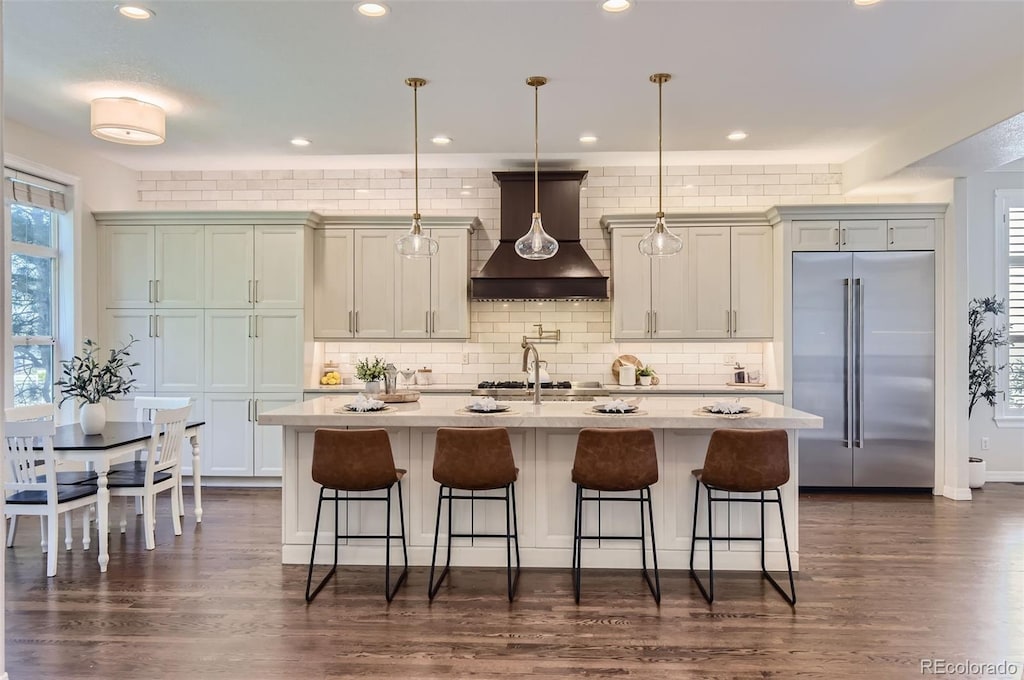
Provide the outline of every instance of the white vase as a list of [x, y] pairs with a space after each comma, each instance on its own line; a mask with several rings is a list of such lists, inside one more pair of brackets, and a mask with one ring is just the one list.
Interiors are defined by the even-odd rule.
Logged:
[[971, 457], [969, 460], [969, 487], [973, 489], [982, 488], [986, 481], [986, 462], [982, 459]]
[[85, 403], [80, 408], [79, 419], [81, 428], [84, 434], [89, 435], [93, 435], [101, 433], [105, 426], [106, 422], [105, 408], [102, 403]]
[[650, 386], [652, 381], [652, 376], [638, 376], [639, 384], [643, 386]]
[[364, 391], [369, 394], [376, 394], [380, 392], [381, 386], [380, 381], [366, 381], [364, 387]]

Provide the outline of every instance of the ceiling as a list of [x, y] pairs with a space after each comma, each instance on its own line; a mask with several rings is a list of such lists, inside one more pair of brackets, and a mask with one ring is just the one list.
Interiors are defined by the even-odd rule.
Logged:
[[[647, 77], [658, 70], [674, 74], [664, 90], [665, 150], [726, 158], [735, 163], [760, 157], [844, 161], [935, 108], [996, 65], [1020, 63], [1024, 82], [1024, 3], [1019, 0], [888, 0], [864, 9], [847, 0], [676, 1], [638, 0], [632, 10], [615, 16], [601, 11], [596, 0], [390, 0], [391, 14], [377, 21], [356, 14], [353, 1], [255, 0], [154, 0], [145, 2], [157, 15], [145, 23], [121, 18], [111, 1], [8, 0], [4, 5], [5, 108], [10, 119], [92, 149], [132, 168], [197, 167], [201, 159], [216, 159], [230, 167], [308, 161], [308, 157], [411, 153], [412, 93], [402, 82], [409, 75], [429, 79], [419, 96], [422, 152], [526, 157], [532, 153], [533, 93], [523, 80], [530, 75], [547, 75], [551, 82], [540, 90], [540, 154], [648, 152], [657, 148], [657, 90]], [[134, 96], [163, 105], [168, 110], [167, 143], [157, 147], [122, 147], [89, 136], [89, 100], [99, 96]], [[455, 140], [442, 150], [427, 140], [442, 132]], [[292, 136], [310, 137], [314, 144], [302, 150], [288, 144]], [[734, 128], [748, 131], [749, 139], [736, 143], [724, 138]], [[577, 138], [586, 132], [599, 136], [597, 144], [582, 145]]]

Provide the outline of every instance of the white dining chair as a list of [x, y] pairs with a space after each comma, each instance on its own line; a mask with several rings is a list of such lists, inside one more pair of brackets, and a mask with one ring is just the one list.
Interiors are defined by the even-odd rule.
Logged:
[[[139, 396], [134, 399], [133, 404], [138, 422], [152, 423], [154, 414], [160, 410], [175, 409], [190, 406], [193, 402], [192, 397], [147, 397]], [[115, 464], [110, 467], [110, 472], [124, 472], [141, 471], [145, 469], [144, 459], [145, 449], [141, 448], [136, 452], [134, 460]], [[182, 485], [179, 475], [179, 482], [176, 489], [180, 514], [184, 516], [184, 507]], [[120, 524], [120, 533], [125, 533], [127, 524], [126, 520], [127, 506], [130, 499], [126, 498], [125, 505], [122, 509]], [[136, 515], [141, 515], [143, 511], [141, 497], [136, 497]]]
[[146, 550], [155, 549], [155, 507], [157, 494], [171, 490], [172, 520], [175, 535], [181, 535], [180, 504], [177, 488], [180, 483], [180, 460], [185, 427], [191, 405], [179, 408], [156, 410], [152, 417], [152, 432], [145, 451], [142, 469], [121, 470], [108, 474], [108, 486], [111, 496], [132, 497], [142, 497], [143, 521], [145, 532]]
[[[54, 419], [42, 420], [31, 419], [41, 417], [33, 411], [12, 414], [20, 420], [8, 419], [5, 425], [5, 449], [10, 468], [8, 477], [5, 481], [6, 513], [12, 517], [12, 525], [18, 515], [34, 515], [46, 520], [46, 530], [43, 549], [47, 554], [47, 577], [55, 577], [57, 569], [58, 516], [63, 513], [65, 517], [66, 549], [72, 548], [72, 510], [86, 508], [97, 501], [97, 487], [95, 483], [59, 484], [52, 442], [55, 426]], [[87, 550], [90, 542], [89, 525], [89, 514], [86, 510], [83, 515], [83, 548]], [[52, 417], [53, 411], [52, 405], [46, 405]], [[41, 445], [41, 451], [34, 448], [37, 442]], [[40, 407], [38, 413], [45, 415]], [[46, 546], [46, 536], [50, 542]]]
[[[31, 406], [13, 407], [4, 410], [5, 422], [18, 422], [40, 420], [50, 420], [55, 421], [56, 409], [54, 404], [46, 403]], [[65, 485], [87, 483], [96, 483], [97, 477], [96, 473], [90, 470], [76, 471], [69, 471], [61, 470], [64, 465], [64, 461], [55, 461], [57, 485]], [[17, 514], [5, 513], [10, 520], [9, 528], [7, 536], [7, 547], [13, 547], [15, 540], [17, 528]], [[47, 535], [46, 520], [45, 516], [40, 516], [41, 548], [44, 553], [47, 549]], [[73, 540], [70, 526], [66, 532], [66, 544], [69, 551]], [[44, 470], [40, 476], [39, 481], [44, 483], [46, 474]], [[83, 540], [88, 550], [89, 537], [87, 533]], [[42, 461], [37, 460], [37, 465]]]

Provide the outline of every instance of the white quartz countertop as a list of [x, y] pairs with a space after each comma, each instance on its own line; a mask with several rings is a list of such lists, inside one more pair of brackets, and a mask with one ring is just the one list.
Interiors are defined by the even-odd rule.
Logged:
[[[691, 385], [621, 386], [614, 384], [607, 384], [603, 386], [612, 394], [652, 395], [693, 394], [783, 394], [782, 388], [762, 387], [739, 387], [724, 385]], [[417, 391], [423, 394], [468, 394], [477, 388], [477, 384], [435, 384], [422, 386], [421, 385], [401, 386], [399, 391]], [[308, 387], [303, 391], [307, 394], [315, 393], [326, 394], [356, 394], [365, 390], [361, 383]]]
[[514, 428], [646, 427], [657, 429], [773, 428], [784, 429], [821, 429], [823, 422], [821, 417], [754, 397], [738, 398], [739, 404], [750, 407], [751, 412], [740, 417], [701, 413], [700, 408], [715, 403], [716, 399], [680, 396], [639, 397], [637, 413], [608, 415], [593, 412], [593, 406], [608, 400], [602, 397], [593, 402], [551, 401], [536, 405], [528, 401], [508, 401], [509, 411], [491, 414], [469, 413], [463, 410], [472, 400], [466, 396], [424, 395], [418, 402], [388, 405], [387, 411], [371, 413], [346, 412], [342, 408], [353, 399], [347, 395], [331, 395], [259, 414], [259, 424], [305, 427], [358, 426], [384, 427], [495, 426]]

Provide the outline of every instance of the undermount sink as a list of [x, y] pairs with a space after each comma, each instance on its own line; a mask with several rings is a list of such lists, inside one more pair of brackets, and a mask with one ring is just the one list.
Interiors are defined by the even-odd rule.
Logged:
[[[557, 401], [568, 402], [595, 401], [594, 396], [588, 395], [550, 395], [542, 392], [541, 396], [542, 402]], [[499, 401], [533, 401], [533, 396], [532, 392], [528, 394], [502, 394], [495, 398]]]

